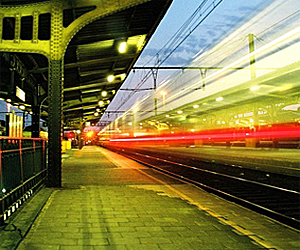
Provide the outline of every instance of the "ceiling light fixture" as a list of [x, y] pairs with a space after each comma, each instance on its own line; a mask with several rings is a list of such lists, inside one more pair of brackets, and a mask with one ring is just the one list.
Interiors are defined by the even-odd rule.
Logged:
[[20, 105], [19, 108], [21, 110], [25, 110], [25, 106], [24, 105]]
[[109, 82], [113, 82], [115, 78], [115, 76], [113, 75], [108, 75], [107, 78], [108, 83]]
[[125, 41], [123, 41], [119, 43], [118, 49], [119, 53], [125, 53], [127, 50], [127, 42]]
[[102, 97], [106, 97], [107, 95], [107, 91], [102, 91], [101, 93]]

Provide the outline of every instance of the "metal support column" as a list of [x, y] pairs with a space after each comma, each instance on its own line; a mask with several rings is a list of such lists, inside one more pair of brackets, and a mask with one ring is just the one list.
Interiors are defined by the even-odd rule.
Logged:
[[33, 111], [32, 118], [32, 137], [35, 138], [39, 138], [40, 136], [40, 125], [41, 109], [43, 102], [48, 98], [44, 96], [40, 96], [40, 86], [38, 85], [35, 89], [35, 94], [33, 98], [32, 113]]
[[[255, 79], [256, 77], [255, 61], [255, 57], [253, 54], [250, 58], [250, 69], [251, 79]], [[256, 37], [252, 34], [248, 34], [249, 49], [249, 53], [251, 53], [255, 51], [254, 37]]]
[[[249, 127], [255, 132], [259, 123], [258, 120], [258, 110], [257, 103], [254, 103], [253, 106], [253, 124]], [[250, 76], [251, 80], [254, 80], [256, 77], [256, 68], [255, 64], [256, 62], [255, 55], [251, 55], [250, 58]], [[255, 43], [254, 38], [255, 38], [254, 34], [248, 34], [249, 52], [250, 54], [254, 52], [255, 50]], [[260, 140], [256, 138], [252, 138], [250, 139], [246, 139], [246, 147], [256, 147], [259, 141]]]
[[153, 76], [154, 92], [155, 97], [154, 100], [154, 111], [156, 117], [157, 114], [157, 100], [156, 93], [157, 83], [157, 79], [158, 69], [152, 69], [151, 71]]
[[8, 91], [9, 95], [13, 96], [15, 93], [15, 68], [10, 68], [11, 73], [10, 80], [10, 85], [8, 87]]
[[48, 174], [47, 187], [61, 187], [61, 146], [62, 124], [62, 99], [63, 77], [63, 60], [49, 60], [49, 91], [48, 95], [49, 105], [49, 116], [48, 120], [49, 136], [48, 166]]
[[33, 138], [37, 138], [40, 137], [40, 107], [38, 105], [34, 105], [32, 108], [32, 113], [33, 111], [32, 118], [32, 136]]
[[206, 83], [205, 79], [206, 77], [207, 69], [200, 69], [200, 73], [203, 81], [202, 85], [202, 89], [205, 90]]

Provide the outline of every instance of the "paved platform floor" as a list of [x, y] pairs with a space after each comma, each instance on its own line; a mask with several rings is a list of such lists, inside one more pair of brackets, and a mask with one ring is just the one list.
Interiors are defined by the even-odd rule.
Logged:
[[126, 158], [102, 148], [90, 146], [79, 150], [73, 150], [64, 155], [63, 168], [63, 188], [53, 190], [47, 202], [24, 239], [18, 246], [17, 250], [96, 250], [100, 249], [127, 250], [148, 250], [205, 249], [236, 249], [240, 250], [255, 249], [284, 249], [288, 250], [299, 249], [300, 245], [300, 233], [265, 217], [217, 197], [191, 185], [179, 181], [156, 172]]

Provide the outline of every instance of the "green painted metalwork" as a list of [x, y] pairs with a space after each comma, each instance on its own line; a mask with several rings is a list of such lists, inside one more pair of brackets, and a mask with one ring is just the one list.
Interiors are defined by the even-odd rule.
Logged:
[[[2, 27], [0, 29], [0, 51], [5, 52], [16, 52], [39, 53], [47, 56], [47, 58], [56, 60], [63, 57], [66, 49], [70, 41], [78, 31], [88, 24], [100, 18], [111, 14], [149, 1], [150, 0], [124, 0], [120, 1], [104, 0], [79, 0], [75, 2], [71, 1], [55, 0], [33, 4], [16, 6], [0, 6], [0, 25], [5, 17], [14, 17], [16, 21], [15, 24], [15, 38], [12, 40], [3, 40]], [[79, 17], [66, 27], [63, 27], [62, 22], [63, 10], [73, 8], [87, 7], [88, 6], [95, 6], [95, 9], [88, 12]], [[51, 13], [51, 36], [50, 40], [38, 40], [38, 29], [39, 25], [38, 21], [39, 15]], [[33, 16], [33, 36], [32, 40], [21, 40], [20, 38], [21, 18], [24, 16]]]
[[8, 218], [10, 214], [16, 210], [33, 192], [37, 188], [42, 184], [46, 174], [46, 159], [47, 147], [46, 140], [40, 139], [9, 138], [1, 137], [0, 140], [0, 226]]
[[54, 187], [61, 187], [61, 145], [62, 123], [62, 95], [63, 81], [62, 83], [63, 61], [61, 60], [49, 60], [49, 91], [48, 95], [49, 101], [49, 125], [49, 153], [48, 162], [49, 164], [47, 185]]
[[40, 119], [40, 106], [36, 105], [32, 107], [32, 113], [33, 111], [32, 118], [32, 136], [33, 138], [37, 138], [40, 137], [40, 125], [39, 127]]
[[[63, 80], [63, 60], [64, 54], [69, 43], [76, 33], [86, 25], [100, 18], [121, 10], [135, 6], [142, 3], [148, 2], [150, 0], [123, 0], [119, 1], [111, 0], [82, 0], [74, 1], [53, 0], [34, 4], [15, 6], [0, 6], [0, 52], [14, 52], [37, 53], [45, 55], [49, 61], [49, 89], [48, 96], [50, 105], [49, 110], [49, 173], [47, 186], [61, 187], [61, 143], [62, 121], [62, 102]], [[79, 17], [66, 27], [63, 26], [63, 10], [73, 8], [87, 7], [90, 6], [95, 6], [95, 8]], [[39, 40], [39, 16], [47, 13], [51, 13], [51, 35], [49, 40]], [[25, 16], [33, 16], [33, 31], [32, 40], [21, 40], [20, 36], [21, 32], [21, 18]], [[14, 40], [3, 40], [2, 23], [5, 17], [11, 17], [15, 18]]]

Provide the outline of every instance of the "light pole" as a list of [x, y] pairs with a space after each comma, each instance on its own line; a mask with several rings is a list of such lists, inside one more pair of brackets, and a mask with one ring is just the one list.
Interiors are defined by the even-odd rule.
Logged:
[[163, 111], [165, 112], [166, 111], [165, 108], [165, 97], [167, 93], [165, 92], [167, 91], [161, 91], [160, 94], [162, 95], [163, 99]]

